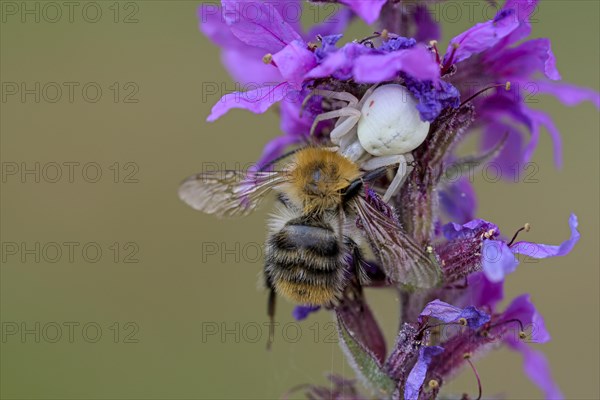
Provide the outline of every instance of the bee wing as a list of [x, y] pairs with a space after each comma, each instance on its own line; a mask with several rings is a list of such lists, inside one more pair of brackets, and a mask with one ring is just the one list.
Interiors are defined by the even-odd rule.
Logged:
[[[403, 231], [391, 207], [378, 198], [373, 201], [358, 195], [353, 204], [358, 216], [358, 227], [363, 230], [374, 252], [378, 257], [387, 276], [392, 282], [418, 288], [430, 288], [436, 286], [440, 280], [441, 272], [434, 254], [429, 254], [426, 249], [421, 248], [414, 240]], [[376, 196], [373, 192], [367, 196]]]
[[230, 170], [224, 170], [196, 174], [183, 181], [179, 188], [178, 192], [180, 199], [194, 209], [221, 217], [236, 217], [248, 215], [258, 207], [264, 197], [271, 189], [284, 182], [284, 172], [267, 172], [263, 171], [249, 172]]

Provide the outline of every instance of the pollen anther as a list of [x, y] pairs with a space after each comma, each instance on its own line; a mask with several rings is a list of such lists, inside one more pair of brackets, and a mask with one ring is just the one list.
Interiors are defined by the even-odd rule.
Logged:
[[527, 338], [527, 336], [526, 332], [522, 331], [520, 331], [519, 334], [519, 338], [523, 340]]
[[435, 389], [439, 388], [439, 382], [437, 380], [433, 379], [431, 379], [428, 383], [429, 388], [431, 389]]
[[272, 56], [273, 57], [271, 53], [268, 53], [264, 55], [262, 59], [263, 63], [267, 64], [271, 64], [272, 60]]

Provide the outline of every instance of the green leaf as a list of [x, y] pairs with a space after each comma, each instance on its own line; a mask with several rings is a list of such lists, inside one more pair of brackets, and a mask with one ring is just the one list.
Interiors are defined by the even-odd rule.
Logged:
[[346, 355], [348, 362], [352, 367], [359, 378], [376, 393], [379, 398], [391, 398], [396, 386], [396, 382], [392, 379], [382, 370], [382, 366], [377, 359], [364, 345], [357, 341], [353, 334], [347, 327], [340, 315], [337, 315], [337, 321], [338, 331], [340, 338], [340, 346]]

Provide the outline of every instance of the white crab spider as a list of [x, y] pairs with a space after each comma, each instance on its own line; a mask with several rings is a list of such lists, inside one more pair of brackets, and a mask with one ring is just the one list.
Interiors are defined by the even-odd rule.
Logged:
[[315, 119], [311, 131], [311, 136], [320, 121], [339, 118], [330, 134], [330, 139], [339, 149], [341, 153], [352, 161], [357, 162], [363, 170], [368, 171], [382, 167], [398, 164], [398, 171], [383, 197], [386, 202], [399, 190], [408, 172], [409, 164], [412, 160], [411, 151], [418, 147], [426, 138], [429, 128], [429, 123], [420, 119], [415, 100], [405, 87], [397, 84], [388, 84], [378, 87], [376, 85], [368, 89], [360, 101], [350, 93], [316, 89], [312, 94], [334, 99], [347, 103], [344, 107], [318, 115]]

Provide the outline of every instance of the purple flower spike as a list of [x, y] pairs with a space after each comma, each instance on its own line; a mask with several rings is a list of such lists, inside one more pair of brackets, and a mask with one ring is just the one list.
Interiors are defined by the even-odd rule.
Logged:
[[515, 243], [510, 249], [514, 253], [523, 254], [533, 258], [539, 259], [558, 256], [563, 256], [569, 253], [580, 239], [580, 233], [577, 231], [578, 221], [576, 214], [572, 214], [569, 219], [569, 226], [571, 230], [571, 235], [569, 239], [565, 241], [559, 246], [553, 245], [539, 244], [523, 241]]
[[294, 308], [294, 309], [292, 313], [293, 317], [298, 321], [300, 321], [306, 319], [310, 314], [320, 310], [321, 306], [309, 306], [299, 305]]
[[419, 317], [419, 322], [422, 322], [423, 317], [432, 317], [440, 320], [446, 323], [454, 323], [458, 322], [462, 319], [466, 320], [467, 326], [473, 329], [479, 328], [490, 320], [490, 316], [483, 312], [472, 306], [469, 306], [463, 309], [453, 306], [438, 299], [426, 304], [426, 306]]
[[431, 346], [420, 348], [419, 357], [417, 362], [409, 374], [406, 383], [404, 391], [404, 400], [413, 400], [419, 398], [419, 393], [426, 376], [429, 365], [434, 357], [444, 352], [444, 348], [439, 346]]

